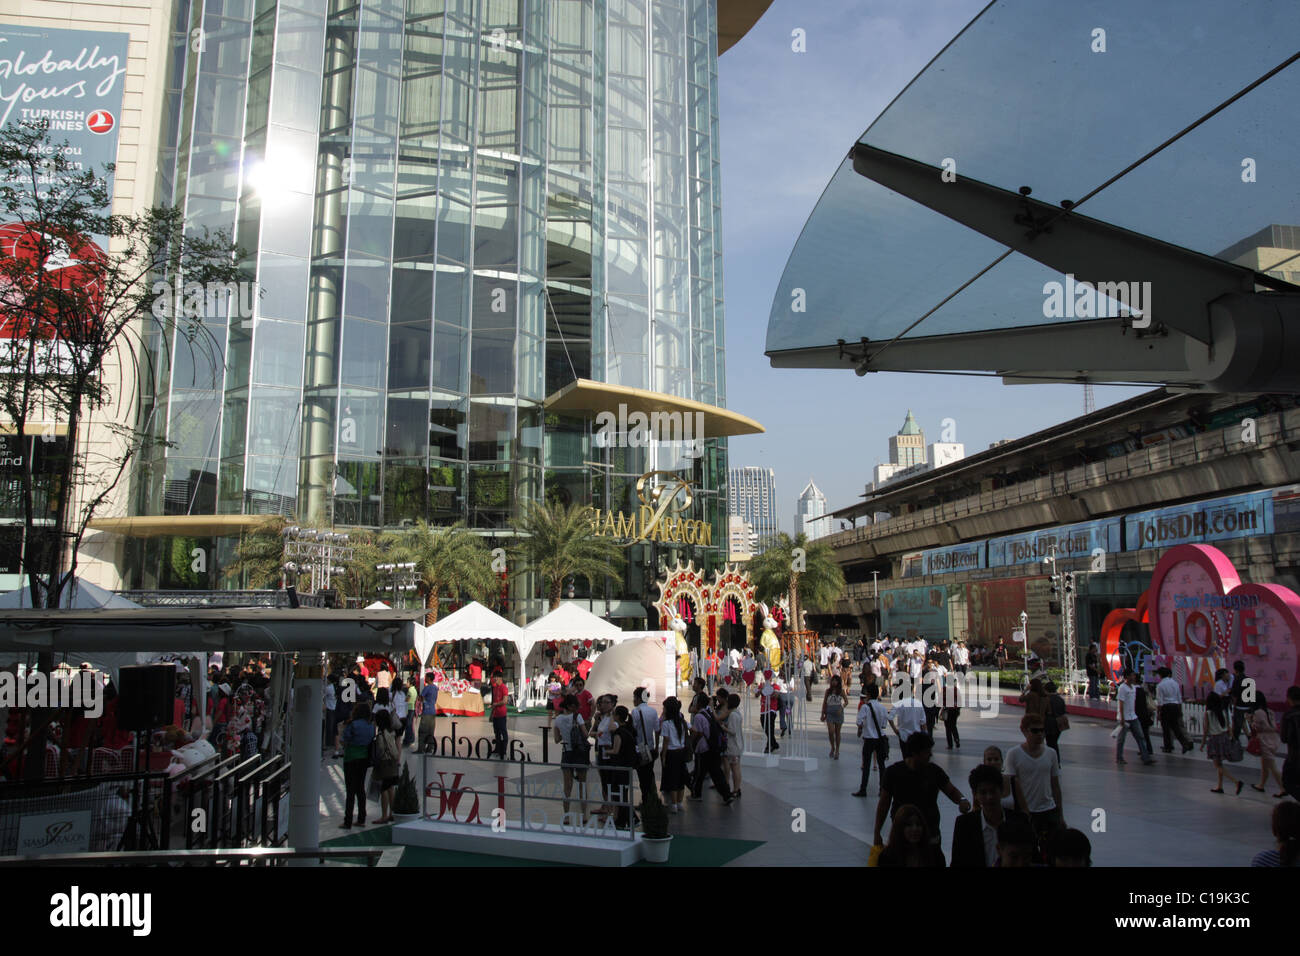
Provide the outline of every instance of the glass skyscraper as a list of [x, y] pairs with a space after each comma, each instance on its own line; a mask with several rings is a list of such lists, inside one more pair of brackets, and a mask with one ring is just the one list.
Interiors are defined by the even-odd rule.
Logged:
[[753, 466], [731, 468], [729, 494], [729, 513], [741, 517], [751, 526], [754, 538], [754, 553], [761, 553], [767, 546], [770, 538], [779, 532], [779, 524], [777, 511], [775, 477], [773, 469]]
[[[716, 0], [331, 0], [326, 4], [265, 0], [188, 0], [177, 4], [157, 199], [183, 208], [189, 229], [229, 230], [244, 252], [243, 269], [260, 290], [252, 313], [216, 317], [196, 339], [148, 336], [154, 376], [141, 419], [171, 446], [140, 464], [134, 497], [136, 513], [158, 515], [283, 514], [317, 526], [395, 528], [421, 519], [507, 535], [525, 501], [559, 500], [634, 511], [637, 475], [681, 468], [695, 483], [697, 518], [713, 524], [712, 547], [695, 559], [713, 565], [725, 557], [726, 441], [711, 437], [693, 458], [668, 447], [595, 447], [591, 414], [549, 413], [545, 398], [580, 378], [725, 407], [721, 268]], [[128, 577], [145, 586], [171, 586], [168, 544], [139, 541]], [[636, 544], [623, 593], [641, 599], [654, 548]], [[234, 542], [210, 542], [227, 561]]]

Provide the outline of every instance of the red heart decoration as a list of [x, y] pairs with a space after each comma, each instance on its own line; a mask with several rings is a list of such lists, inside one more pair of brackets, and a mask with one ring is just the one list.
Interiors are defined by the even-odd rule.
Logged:
[[1203, 658], [1213, 662], [1209, 671], [1238, 659], [1246, 661], [1246, 675], [1254, 679], [1260, 693], [1275, 707], [1283, 702], [1287, 688], [1300, 682], [1300, 595], [1278, 584], [1242, 583], [1234, 565], [1224, 552], [1207, 545], [1178, 545], [1168, 550], [1155, 568], [1148, 593], [1151, 639], [1158, 653], [1194, 666]]
[[724, 677], [724, 682], [729, 686], [732, 682], [732, 678], [729, 674]]

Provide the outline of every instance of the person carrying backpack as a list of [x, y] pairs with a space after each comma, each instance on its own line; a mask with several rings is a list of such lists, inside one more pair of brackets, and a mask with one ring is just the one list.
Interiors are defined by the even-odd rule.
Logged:
[[691, 722], [691, 735], [696, 756], [697, 766], [692, 788], [691, 800], [701, 801], [704, 776], [708, 775], [718, 793], [722, 796], [724, 804], [729, 807], [734, 799], [721, 768], [722, 759], [727, 749], [727, 736], [723, 724], [730, 712], [727, 702], [716, 702], [696, 713]]

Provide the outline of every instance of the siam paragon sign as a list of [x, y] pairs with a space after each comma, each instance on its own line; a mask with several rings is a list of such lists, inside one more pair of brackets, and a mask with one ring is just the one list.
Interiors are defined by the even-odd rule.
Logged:
[[692, 520], [682, 516], [693, 504], [692, 482], [670, 471], [651, 471], [639, 477], [635, 487], [641, 505], [634, 514], [595, 509], [591, 527], [594, 535], [623, 539], [626, 547], [641, 541], [659, 541], [669, 543], [712, 546], [712, 526], [706, 521]]

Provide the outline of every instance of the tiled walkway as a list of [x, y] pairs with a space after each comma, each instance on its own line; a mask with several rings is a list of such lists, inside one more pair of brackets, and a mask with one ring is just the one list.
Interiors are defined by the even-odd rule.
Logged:
[[[1127, 765], [1115, 765], [1112, 723], [1077, 717], [1061, 741], [1063, 760], [1062, 784], [1066, 823], [1089, 834], [1095, 866], [1245, 866], [1256, 852], [1272, 845], [1268, 818], [1277, 800], [1249, 789], [1259, 778], [1259, 760], [1249, 756], [1229, 771], [1247, 782], [1241, 795], [1211, 793], [1214, 769], [1199, 749], [1187, 755], [1159, 753], [1159, 734], [1153, 737], [1158, 765], [1142, 767], [1132, 740], [1127, 741]], [[861, 865], [867, 858], [879, 784], [874, 770], [867, 799], [853, 798], [860, 774], [859, 749], [847, 723], [841, 760], [830, 762], [823, 727], [807, 730], [811, 755], [818, 757], [819, 769], [808, 774], [776, 769], [743, 769], [743, 796], [729, 809], [707, 788], [702, 802], [687, 801], [684, 812], [669, 819], [672, 833], [759, 841], [763, 844], [731, 862], [737, 866], [804, 865]], [[961, 722], [962, 744], [960, 750], [945, 750], [941, 725], [934, 760], [968, 794], [967, 776], [989, 743], [1006, 749], [1020, 743], [1018, 708], [1004, 707], [998, 717], [983, 719], [968, 709]], [[325, 760], [322, 769], [321, 839], [342, 835], [342, 769], [340, 761]], [[512, 717], [511, 736], [519, 738], [535, 761], [540, 758], [540, 717]], [[491, 732], [487, 720], [457, 718], [457, 732], [474, 738]], [[957, 808], [941, 795], [944, 845], [949, 846]], [[439, 718], [439, 733], [450, 732], [450, 719]], [[371, 821], [379, 815], [373, 800], [367, 815]], [[897, 740], [893, 741], [893, 760], [898, 758]]]

